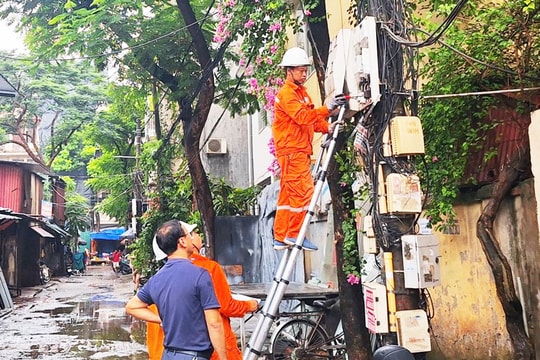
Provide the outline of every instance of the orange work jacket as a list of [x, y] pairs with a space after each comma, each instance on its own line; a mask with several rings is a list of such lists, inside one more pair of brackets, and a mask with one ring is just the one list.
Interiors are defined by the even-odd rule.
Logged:
[[301, 152], [310, 155], [313, 153], [312, 145], [314, 132], [327, 133], [329, 125], [327, 118], [330, 112], [326, 106], [315, 108], [309, 95], [303, 85], [297, 85], [293, 81], [287, 80], [276, 96], [274, 108], [274, 118], [272, 128], [277, 157], [284, 155]]
[[[222, 317], [226, 341], [227, 355], [227, 360], [242, 360], [242, 354], [238, 347], [236, 336], [233, 331], [230, 324], [230, 317], [242, 317], [249, 312], [249, 302], [236, 300], [232, 298], [231, 292], [224, 272], [221, 266], [216, 262], [198, 254], [193, 254], [190, 259], [192, 263], [207, 270], [210, 274], [212, 279], [216, 296], [220, 305], [219, 311]], [[147, 322], [147, 346], [150, 360], [160, 360], [164, 349], [163, 343], [164, 341], [164, 334], [163, 330], [159, 324]], [[157, 313], [157, 307], [153, 305], [149, 308]], [[217, 359], [217, 355], [215, 352], [210, 359]]]

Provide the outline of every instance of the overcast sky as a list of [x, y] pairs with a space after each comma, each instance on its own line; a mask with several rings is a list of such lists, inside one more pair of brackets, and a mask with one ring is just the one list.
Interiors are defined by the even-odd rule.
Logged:
[[22, 38], [19, 34], [16, 33], [13, 27], [9, 27], [6, 23], [0, 21], [0, 34], [1, 38], [0, 43], [0, 50], [4, 50], [11, 51], [21, 52], [24, 50], [24, 46]]

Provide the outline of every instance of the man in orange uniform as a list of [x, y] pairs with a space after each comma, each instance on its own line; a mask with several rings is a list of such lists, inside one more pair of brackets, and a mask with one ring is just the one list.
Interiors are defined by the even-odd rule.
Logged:
[[[281, 170], [280, 187], [274, 224], [274, 240], [273, 245], [276, 250], [284, 249], [295, 244], [310, 202], [314, 192], [314, 181], [310, 172], [313, 136], [315, 132], [332, 134], [336, 126], [341, 125], [337, 122], [328, 123], [327, 117], [336, 114], [338, 107], [347, 103], [345, 95], [341, 94], [334, 97], [326, 105], [316, 108], [303, 85], [307, 78], [308, 67], [311, 63], [306, 53], [303, 49], [295, 47], [290, 49], [285, 53], [280, 66], [285, 68], [286, 74], [286, 81], [278, 93], [275, 100], [275, 111], [272, 129], [276, 152], [276, 157]], [[319, 249], [310, 241], [304, 238], [302, 246], [304, 250], [313, 251]]]
[[[233, 299], [231, 293], [224, 271], [218, 263], [201, 255], [200, 250], [202, 246], [202, 240], [199, 234], [194, 231], [197, 225], [191, 225], [181, 222], [183, 227], [186, 228], [192, 237], [192, 242], [195, 249], [190, 258], [193, 264], [205, 269], [209, 272], [213, 282], [216, 296], [221, 307], [219, 310], [223, 321], [223, 325], [225, 333], [227, 357], [228, 360], [242, 360], [242, 354], [238, 347], [236, 337], [230, 325], [230, 317], [243, 317], [246, 313], [258, 310], [258, 304], [257, 300], [241, 301]], [[160, 360], [164, 349], [163, 343], [164, 337], [163, 329], [158, 324], [149, 322], [147, 324], [147, 345], [150, 360]], [[165, 258], [166, 254], [155, 244], [153, 244], [154, 253], [157, 260], [161, 260]], [[217, 359], [217, 354], [213, 353], [211, 360]], [[154, 305], [151, 309], [157, 313], [157, 309]]]

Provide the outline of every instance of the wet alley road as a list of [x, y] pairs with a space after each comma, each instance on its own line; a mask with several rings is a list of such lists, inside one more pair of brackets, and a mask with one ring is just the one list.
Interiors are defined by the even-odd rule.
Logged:
[[133, 320], [125, 315], [124, 306], [133, 293], [133, 285], [131, 275], [113, 274], [111, 266], [89, 266], [85, 276], [57, 277], [45, 285], [22, 289], [21, 295], [13, 299], [15, 305], [13, 311], [0, 311], [0, 359], [95, 359], [116, 360], [125, 359], [140, 360], [148, 358], [145, 343], [145, 326], [143, 322]]

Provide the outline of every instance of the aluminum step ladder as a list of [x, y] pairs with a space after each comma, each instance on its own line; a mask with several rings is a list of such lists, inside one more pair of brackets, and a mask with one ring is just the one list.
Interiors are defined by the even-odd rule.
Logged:
[[[336, 140], [339, 132], [339, 126], [336, 126], [331, 138], [327, 140], [327, 135], [325, 138], [315, 166], [313, 171], [316, 182], [313, 195], [294, 246], [285, 250], [274, 277], [270, 291], [264, 303], [258, 323], [250, 338], [250, 340], [244, 351], [243, 360], [256, 360], [263, 355], [262, 350], [265, 341], [272, 324], [278, 318], [279, 306], [294, 270], [296, 260], [298, 256], [302, 251], [302, 244], [310, 222], [314, 214], [315, 207], [322, 190], [326, 177], [328, 166], [335, 147]], [[342, 120], [346, 109], [346, 106], [341, 106], [337, 120], [338, 122]], [[318, 168], [322, 160], [322, 167]], [[324, 161], [322, 159], [325, 152]]]

